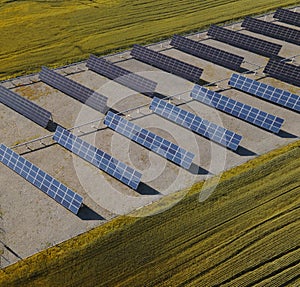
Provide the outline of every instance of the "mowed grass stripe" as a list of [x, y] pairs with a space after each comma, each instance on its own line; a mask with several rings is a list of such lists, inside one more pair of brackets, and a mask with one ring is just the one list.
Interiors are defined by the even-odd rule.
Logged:
[[[0, 42], [4, 43], [0, 50], [0, 79], [3, 79], [36, 71], [43, 65], [58, 66], [87, 58], [90, 53], [104, 54], [130, 47], [136, 43], [145, 44], [169, 37], [176, 33], [184, 33], [201, 29], [211, 24], [229, 21], [249, 15], [258, 14], [275, 9], [283, 4], [281, 0], [237, 0], [175, 1], [168, 0], [150, 1], [143, 0], [105, 1], [101, 0], [89, 1], [54, 1], [0, 1]], [[285, 0], [285, 5], [296, 5], [299, 1]]]
[[[298, 264], [289, 268], [282, 270], [279, 272], [274, 272], [273, 276], [269, 277], [269, 278], [264, 280], [259, 283], [256, 284], [252, 287], [274, 287], [289, 286], [296, 287], [300, 285], [300, 284], [299, 263], [298, 261]], [[299, 259], [299, 251], [297, 255]], [[250, 285], [246, 286], [250, 287]]]
[[[273, 281], [275, 286], [288, 282], [286, 281], [296, 276], [297, 274], [294, 269], [297, 267], [299, 268], [300, 261], [299, 257], [300, 247], [297, 247], [292, 250], [290, 250], [286, 253], [276, 256], [276, 259], [264, 264], [260, 267], [253, 270], [251, 270], [237, 279], [229, 282], [227, 284], [223, 284], [224, 287], [239, 287], [242, 283], [244, 287], [245, 286], [260, 286], [264, 282], [275, 279], [273, 278], [280, 274], [284, 274], [287, 276], [284, 281], [280, 281], [277, 279]], [[288, 273], [292, 276], [289, 278]], [[275, 265], [277, 269], [275, 271]]]
[[[265, 236], [272, 232], [273, 224], [277, 221], [271, 217], [269, 224], [263, 224], [259, 228], [255, 225], [251, 227], [251, 220], [248, 221], [251, 228], [247, 228], [248, 223], [247, 218], [252, 217], [258, 221], [256, 214], [267, 209], [272, 209], [273, 204], [284, 202], [285, 198], [278, 199], [278, 201], [271, 202], [263, 208], [256, 210], [248, 214], [244, 218], [240, 218], [205, 236], [200, 236], [197, 241], [182, 250], [176, 250], [175, 247], [171, 254], [173, 256], [168, 260], [167, 256], [162, 260], [152, 262], [150, 267], [145, 270], [143, 275], [145, 278], [152, 267], [154, 271], [147, 275], [151, 278], [156, 278], [156, 284], [165, 282], [166, 286], [177, 286], [178, 282], [184, 282], [185, 285], [190, 281], [195, 286], [203, 286], [197, 285], [194, 281], [199, 277], [201, 281], [207, 277], [211, 280], [211, 273], [215, 273], [219, 268], [223, 270], [225, 264], [233, 258], [248, 249], [251, 245], [260, 240]], [[165, 266], [165, 274], [155, 273], [156, 266]], [[285, 216], [285, 221], [281, 225], [290, 224], [290, 216], [297, 216], [290, 212], [289, 216]], [[205, 267], [200, 272], [199, 267], [203, 265], [206, 261]], [[135, 275], [136, 283], [142, 278]], [[261, 218], [265, 218], [267, 214], [261, 214]], [[244, 222], [243, 226], [238, 226], [240, 222]], [[133, 282], [129, 282], [126, 286], [130, 286]], [[259, 231], [259, 236], [255, 233]], [[194, 271], [196, 275], [193, 279]], [[211, 285], [202, 285], [206, 287]], [[225, 268], [225, 272], [229, 271]]]
[[[77, 238], [45, 251], [13, 266], [6, 268], [0, 280], [0, 285], [7, 286], [4, 282], [12, 282], [18, 286], [91, 286], [214, 286], [236, 284], [240, 286], [251, 286], [262, 280], [268, 282], [267, 276], [274, 277], [277, 271], [281, 273], [287, 272], [287, 280], [297, 280], [291, 271], [294, 264], [299, 267], [299, 216], [300, 150], [298, 142], [291, 150], [267, 160], [254, 159], [257, 165], [248, 170], [221, 182], [210, 198], [202, 203], [198, 202], [198, 193], [191, 191], [189, 196], [167, 211], [158, 215], [139, 219], [126, 217], [122, 217]], [[100, 234], [111, 225], [116, 229], [102, 235]], [[282, 270], [283, 266], [278, 264], [285, 262], [286, 270]], [[225, 179], [231, 172], [231, 170], [224, 174]], [[283, 280], [281, 276], [277, 280]]]

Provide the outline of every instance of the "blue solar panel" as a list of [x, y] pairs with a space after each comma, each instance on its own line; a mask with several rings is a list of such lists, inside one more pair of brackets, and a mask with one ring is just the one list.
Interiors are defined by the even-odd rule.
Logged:
[[46, 128], [48, 124], [51, 119], [51, 113], [48, 111], [39, 106], [32, 102], [24, 98], [12, 91], [0, 85], [0, 102], [12, 109], [41, 126], [45, 128]]
[[205, 88], [198, 85], [195, 85], [190, 95], [194, 99], [222, 111], [234, 116], [238, 118], [270, 131], [275, 133], [279, 132], [284, 121], [283, 119], [267, 113], [256, 108], [242, 103], [234, 100], [210, 90]]
[[279, 21], [290, 24], [295, 25], [300, 27], [300, 13], [294, 12], [293, 11], [280, 8], [279, 9], [278, 8], [273, 16], [274, 18], [279, 19]]
[[185, 150], [163, 138], [155, 134], [132, 123], [112, 112], [108, 112], [105, 118], [104, 122], [107, 126], [121, 134], [138, 143], [154, 152], [183, 167], [189, 169], [194, 158], [194, 154]]
[[220, 144], [233, 150], [237, 150], [237, 149], [242, 138], [243, 137], [239, 135], [222, 127], [217, 125], [191, 113], [177, 107], [178, 106], [173, 105], [155, 97], [152, 101], [150, 107], [151, 110], [165, 118], [178, 124], [199, 134], [207, 138]]
[[152, 96], [157, 86], [157, 83], [153, 81], [139, 75], [131, 72], [108, 61], [102, 58], [99, 58], [93, 55], [91, 55], [86, 64], [89, 69], [95, 72], [113, 80], [138, 92], [146, 94]]
[[58, 73], [43, 66], [39, 76], [40, 80], [66, 94], [86, 105], [87, 105], [100, 112], [104, 114], [108, 111], [107, 102], [108, 98], [85, 86], [81, 85], [81, 84]]
[[240, 67], [244, 60], [244, 58], [242, 57], [214, 47], [201, 43], [195, 41], [178, 35], [174, 35], [170, 44], [172, 46], [182, 51], [211, 62], [237, 71], [241, 69]]
[[203, 71], [202, 69], [195, 66], [176, 59], [161, 53], [152, 50], [148, 48], [137, 45], [134, 46], [130, 54], [136, 59], [153, 66], [188, 80], [194, 82], [198, 82], [200, 78]]
[[19, 155], [12, 150], [7, 147], [2, 143], [0, 146], [0, 161], [5, 165], [14, 171], [49, 196], [66, 208], [75, 214], [77, 214], [82, 204], [83, 198], [79, 195], [71, 190], [48, 174], [43, 171], [39, 168], [31, 163], [23, 157]]
[[238, 74], [232, 74], [232, 75], [229, 81], [229, 85], [240, 90], [272, 102], [288, 108], [298, 112], [300, 111], [300, 97], [287, 91], [253, 80]]
[[114, 158], [108, 154], [102, 151], [82, 140], [68, 131], [59, 126], [58, 126], [53, 137], [55, 141], [64, 147], [85, 160], [119, 180], [123, 183], [127, 185], [136, 190], [140, 182], [142, 174], [137, 171], [123, 163]]

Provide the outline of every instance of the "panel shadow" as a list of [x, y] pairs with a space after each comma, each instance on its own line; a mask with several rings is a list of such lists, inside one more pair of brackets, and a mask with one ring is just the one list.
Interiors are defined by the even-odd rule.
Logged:
[[232, 151], [231, 149], [231, 151], [241, 156], [253, 156], [257, 155], [256, 153], [242, 146], [239, 146], [237, 150], [236, 151]]
[[297, 138], [299, 137], [295, 135], [290, 133], [283, 130], [280, 130], [278, 134], [275, 134], [278, 136], [282, 138]]
[[81, 220], [105, 220], [105, 218], [97, 213], [93, 210], [87, 206], [83, 204], [79, 211], [77, 215]]
[[136, 190], [139, 194], [144, 195], [158, 195], [161, 193], [159, 192], [155, 189], [151, 187], [145, 183], [141, 182], [139, 185], [137, 190]]
[[212, 173], [205, 169], [193, 163], [192, 163], [189, 169], [187, 170], [191, 173], [197, 175], [212, 175]]

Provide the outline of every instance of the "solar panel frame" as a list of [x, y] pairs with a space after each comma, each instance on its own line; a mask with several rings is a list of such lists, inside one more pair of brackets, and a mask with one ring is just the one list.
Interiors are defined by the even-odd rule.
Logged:
[[273, 17], [277, 19], [282, 22], [293, 25], [298, 26], [300, 27], [300, 13], [295, 12], [285, 9], [280, 8], [278, 9], [277, 9]]
[[45, 109], [34, 103], [26, 99], [14, 92], [0, 85], [0, 102], [10, 108], [27, 118], [44, 128], [46, 128], [48, 124], [52, 117], [51, 113]]
[[284, 119], [265, 112], [261, 110], [251, 106], [235, 100], [229, 98], [225, 96], [210, 90], [198, 85], [195, 85], [190, 95], [193, 99], [224, 112], [245, 121], [264, 129], [270, 131], [274, 133], [279, 133], [283, 123]]
[[270, 59], [264, 69], [263, 72], [267, 74], [272, 77], [291, 84], [293, 85], [300, 86], [300, 66], [297, 66], [273, 59]]
[[295, 44], [299, 45], [300, 43], [300, 31], [298, 30], [279, 25], [261, 20], [256, 18], [246, 17], [243, 22], [241, 26], [245, 28], [250, 31], [268, 36], [274, 38], [285, 41]]
[[108, 98], [92, 90], [64, 76], [59, 74], [56, 72], [45, 67], [44, 66], [39, 74], [40, 80], [47, 84], [79, 101], [84, 104], [89, 106], [94, 109], [104, 114], [108, 111], [107, 102]]
[[0, 144], [0, 161], [5, 165], [46, 194], [67, 209], [73, 213], [77, 214], [83, 202], [83, 198], [78, 194], [73, 191], [50, 175], [45, 172], [3, 144]]
[[192, 55], [211, 62], [233, 70], [239, 71], [244, 60], [244, 58], [240, 56], [222, 50], [193, 40], [178, 35], [174, 35], [170, 43], [170, 45], [181, 51], [188, 53]]
[[245, 50], [264, 56], [269, 57], [277, 57], [283, 45], [281, 45], [260, 39], [234, 31], [215, 25], [211, 25], [207, 33], [207, 35], [214, 39]]
[[86, 142], [81, 139], [63, 128], [58, 126], [53, 137], [53, 139], [59, 144], [70, 151], [93, 165], [103, 171], [117, 179], [121, 182], [136, 190], [141, 180], [142, 174], [130, 167], [124, 163], [114, 158], [108, 154]]
[[129, 71], [110, 62], [105, 59], [96, 57], [95, 55], [90, 55], [86, 65], [89, 69], [97, 73], [115, 81], [116, 82], [136, 91], [140, 93], [148, 94], [152, 95], [155, 91], [158, 84], [151, 80]]
[[290, 109], [295, 111], [300, 112], [300, 96], [298, 96], [289, 92], [251, 79], [238, 74], [232, 74], [232, 75], [229, 81], [230, 86], [242, 91], [271, 102]]
[[178, 76], [183, 78], [192, 82], [199, 82], [201, 76], [203, 71], [204, 70], [195, 66], [176, 59], [158, 52], [152, 50], [148, 48], [139, 45], [135, 45], [131, 51], [131, 56], [136, 59], [153, 66], [160, 69]]
[[137, 143], [156, 153], [180, 166], [186, 169], [189, 169], [192, 163], [193, 159], [195, 155], [194, 154], [163, 138], [137, 125], [114, 113], [109, 111], [106, 116], [104, 122], [108, 127]]
[[149, 108], [155, 113], [171, 121], [192, 131], [213, 141], [234, 151], [236, 151], [242, 138], [243, 137], [223, 127], [217, 125], [194, 114], [184, 110], [172, 104], [168, 103], [163, 100], [154, 97]]

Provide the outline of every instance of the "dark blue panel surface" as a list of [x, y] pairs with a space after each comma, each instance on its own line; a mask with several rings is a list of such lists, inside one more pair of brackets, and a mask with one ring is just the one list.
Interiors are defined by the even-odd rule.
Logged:
[[170, 45], [182, 51], [217, 64], [237, 71], [239, 70], [244, 58], [239, 56], [219, 49], [202, 43], [197, 42], [192, 40], [178, 35], [174, 35], [171, 41]]
[[296, 66], [291, 64], [285, 63], [285, 62], [273, 59], [270, 59], [267, 64], [263, 72], [267, 74], [272, 77], [280, 80], [300, 87], [300, 66]]
[[154, 152], [183, 167], [189, 169], [195, 154], [187, 151], [159, 136], [130, 122], [116, 114], [109, 111], [107, 115], [106, 115], [104, 123], [109, 127], [119, 133], [138, 143]]
[[284, 121], [283, 119], [267, 113], [258, 109], [234, 100], [198, 85], [195, 85], [190, 95], [194, 99], [222, 111], [255, 125], [268, 130], [275, 133], [279, 132]]
[[157, 83], [153, 81], [131, 72], [108, 61], [102, 58], [99, 58], [93, 55], [91, 55], [87, 62], [87, 67], [91, 70], [106, 77], [115, 81], [121, 84], [138, 92], [146, 94], [151, 94], [156, 90]]
[[246, 28], [247, 30], [268, 36], [285, 41], [299, 45], [300, 43], [300, 30], [292, 29], [287, 27], [264, 21], [259, 19], [248, 17], [246, 17], [242, 23], [242, 27]]
[[259, 82], [238, 74], [232, 74], [232, 75], [229, 81], [229, 85], [235, 88], [266, 100], [280, 105], [286, 107], [295, 111], [300, 112], [300, 97], [287, 91]]
[[237, 150], [237, 149], [242, 138], [243, 137], [223, 127], [217, 125], [196, 115], [179, 108], [177, 106], [173, 105], [155, 97], [152, 101], [150, 107], [151, 110], [163, 117], [197, 133], [209, 139], [233, 150]]
[[142, 174], [132, 168], [114, 158], [108, 154], [102, 151], [82, 140], [68, 131], [59, 126], [58, 126], [53, 137], [54, 140], [62, 146], [74, 153], [90, 163], [134, 189], [136, 190], [141, 180]]
[[134, 45], [134, 47], [131, 52], [131, 55], [135, 58], [141, 61], [178, 76], [186, 79], [193, 82], [198, 82], [202, 74], [203, 70], [197, 67], [176, 59], [144, 47], [138, 45]]
[[260, 39], [244, 34], [221, 27], [215, 25], [211, 25], [207, 33], [210, 36], [214, 39], [221, 41], [236, 47], [241, 48], [254, 53], [268, 57], [272, 57], [277, 56], [281, 49], [282, 45], [277, 44]]
[[41, 126], [45, 128], [46, 128], [51, 118], [51, 113], [32, 102], [24, 98], [12, 91], [0, 85], [0, 102], [5, 105], [19, 113], [29, 119]]
[[104, 96], [66, 77], [61, 75], [56, 72], [45, 67], [42, 67], [42, 71], [39, 74], [39, 78], [44, 82], [49, 85], [70, 96], [74, 98], [84, 104], [89, 106], [98, 111], [102, 113], [106, 113], [108, 109], [107, 104], [107, 97]]
[[277, 19], [279, 19], [279, 21], [290, 24], [295, 25], [300, 27], [300, 13], [294, 12], [290, 10], [280, 8], [278, 9], [277, 9], [273, 17]]
[[75, 214], [77, 214], [83, 202], [83, 198], [79, 195], [71, 190], [54, 178], [16, 153], [12, 150], [5, 146], [6, 145], [0, 144], [0, 161], [21, 176], [35, 186], [52, 198], [69, 210]]

